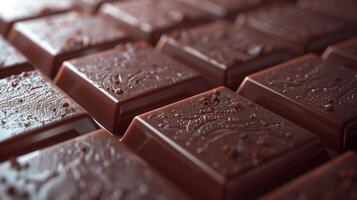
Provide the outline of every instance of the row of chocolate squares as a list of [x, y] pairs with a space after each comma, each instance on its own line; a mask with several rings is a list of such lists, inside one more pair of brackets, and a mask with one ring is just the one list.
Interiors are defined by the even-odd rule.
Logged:
[[[318, 138], [310, 132], [263, 108], [223, 86], [136, 117], [121, 141], [104, 130], [99, 130], [54, 146], [19, 157], [0, 164], [0, 199], [210, 199], [254, 199], [265, 194], [262, 199], [298, 199], [357, 199], [357, 154], [350, 151], [330, 161]], [[23, 137], [32, 137], [33, 141], [44, 138], [44, 134], [23, 135]], [[25, 76], [34, 80], [41, 75], [34, 72]], [[23, 139], [12, 147], [30, 144]], [[72, 111], [73, 105], [66, 102], [61, 105]], [[57, 137], [57, 141], [77, 132], [69, 130], [67, 136]], [[285, 183], [287, 184], [268, 194], [267, 193]], [[46, 132], [54, 133], [58, 127]], [[2, 143], [0, 151], [6, 150]], [[35, 101], [42, 101], [34, 96]], [[44, 141], [49, 144], [50, 140]]]
[[[181, 18], [185, 18], [185, 21], [191, 20], [195, 20], [195, 16], [203, 18], [219, 19], [223, 18], [230, 19], [234, 19], [240, 14], [245, 11], [273, 3], [295, 2], [295, 0], [252, 0], [248, 1], [240, 0], [223, 1], [219, 0], [135, 0], [128, 1], [120, 0], [60, 0], [28, 0], [24, 2], [20, 0], [14, 0], [10, 1], [2, 1], [0, 4], [0, 34], [7, 35], [13, 25], [17, 22], [58, 14], [75, 10], [83, 12], [95, 14], [103, 4], [111, 2], [113, 4], [107, 4], [102, 7], [116, 7], [121, 11], [116, 13], [130, 16], [137, 21], [149, 24], [156, 32], [158, 28], [152, 25], [157, 21], [163, 22], [166, 19], [165, 29], [167, 29], [175, 23], [179, 23]], [[356, 4], [354, 0], [345, 0], [343, 4], [338, 0], [299, 0], [297, 5], [302, 8], [338, 18], [348, 21], [356, 22]], [[166, 18], [173, 18], [171, 25]], [[144, 18], [141, 11], [147, 11]]]
[[[317, 13], [300, 7], [293, 3], [281, 3], [265, 6], [239, 15], [237, 22], [233, 24], [225, 21], [217, 21], [187, 30], [179, 31], [161, 39], [162, 51], [169, 53], [176, 58], [201, 72], [214, 85], [225, 85], [235, 90], [246, 75], [289, 59], [306, 52], [319, 52], [323, 50], [329, 45], [357, 34], [357, 26], [355, 22], [348, 20]], [[208, 22], [212, 19], [198, 11], [173, 0], [165, 0], [158, 3], [152, 3], [153, 0], [143, 1], [126, 1], [113, 4], [106, 4], [96, 16], [72, 12], [16, 23], [7, 38], [19, 50], [37, 67], [51, 78], [55, 77], [60, 67], [64, 61], [110, 48], [129, 40], [145, 40], [154, 45], [161, 35], [175, 30]]]

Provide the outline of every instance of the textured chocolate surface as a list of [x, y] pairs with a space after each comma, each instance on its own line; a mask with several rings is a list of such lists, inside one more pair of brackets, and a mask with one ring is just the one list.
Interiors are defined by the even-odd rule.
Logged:
[[[329, 132], [336, 136], [346, 134], [344, 128], [347, 123], [351, 123], [357, 118], [357, 71], [345, 67], [338, 63], [323, 61], [317, 57], [312, 55], [308, 55], [297, 59], [258, 73], [250, 76], [246, 79], [247, 89], [243, 84], [240, 89], [242, 94], [257, 101], [270, 109], [279, 110], [278, 102], [281, 101], [280, 107], [284, 105], [285, 111], [280, 110], [281, 114], [294, 122], [299, 123], [307, 128], [309, 123], [316, 123], [315, 126], [321, 128], [313, 128], [316, 134], [326, 135], [321, 137], [329, 138]], [[262, 98], [266, 93], [277, 94], [281, 95], [268, 100], [265, 104]], [[306, 110], [308, 117], [302, 119], [300, 115], [292, 114], [295, 110], [300, 112], [300, 109]], [[254, 88], [249, 88], [250, 83], [257, 85], [260, 88], [257, 92]], [[327, 133], [321, 129], [322, 126], [329, 127]], [[332, 142], [338, 144], [343, 142], [337, 139]], [[290, 104], [282, 103], [284, 97]], [[318, 121], [311, 122], [313, 119]], [[304, 124], [306, 120], [310, 121]]]
[[355, 152], [347, 152], [334, 160], [295, 180], [289, 183], [283, 187], [260, 199], [272, 200], [278, 199], [280, 200], [285, 199], [294, 200], [307, 199], [338, 200], [342, 199], [349, 200], [357, 199], [357, 156]]
[[14, 28], [9, 37], [9, 40], [21, 51], [29, 58], [47, 75], [52, 77], [55, 75], [63, 61], [69, 59], [97, 51], [110, 48], [123, 41], [126, 40], [126, 33], [119, 29], [113, 24], [108, 22], [102, 17], [72, 12], [18, 23], [17, 23]]
[[31, 71], [9, 77], [4, 79], [0, 79], [0, 160], [16, 155], [25, 153], [53, 144], [60, 142], [67, 139], [96, 129], [88, 114], [72, 100], [66, 96], [58, 89], [47, 80], [38, 71]]
[[215, 81], [219, 83], [236, 89], [245, 76], [258, 70], [278, 63], [286, 60], [292, 57], [292, 52], [299, 48], [273, 37], [258, 30], [245, 26], [234, 25], [225, 21], [219, 21], [211, 23], [171, 34], [174, 41], [164, 38], [160, 41], [159, 46], [163, 52], [170, 54], [189, 65], [194, 67], [203, 74], [207, 74], [209, 81]]
[[355, 34], [351, 24], [345, 21], [316, 13], [308, 10], [304, 10], [294, 5], [296, 4], [274, 4], [276, 5], [268, 6], [254, 10], [237, 19], [243, 21], [252, 26], [263, 31], [288, 39], [293, 42], [304, 45], [307, 50], [318, 50], [325, 47], [327, 45]]
[[189, 199], [175, 188], [150, 167], [130, 151], [107, 132], [100, 130], [71, 141], [3, 163], [0, 167], [0, 197], [3, 199]]
[[22, 69], [26, 70], [30, 70], [31, 66], [26, 58], [6, 41], [5, 40], [5, 39], [0, 36], [0, 78], [3, 78], [12, 74], [19, 73], [23, 70]]
[[298, 5], [305, 9], [309, 9], [318, 12], [336, 17], [357, 23], [357, 1], [355, 0], [342, 0], [344, 1], [338, 0], [299, 0]]
[[[270, 165], [268, 171], [272, 171], [280, 164], [286, 165], [282, 172], [287, 169], [293, 174], [293, 170], [288, 161], [282, 159], [295, 150], [313, 147], [308, 155], [295, 155], [301, 162], [308, 157], [315, 156], [319, 147], [317, 138], [307, 131], [266, 110], [225, 88], [218, 88], [139, 116], [134, 121], [123, 138], [123, 142], [135, 149], [155, 165], [160, 156], [150, 155], [150, 144], [153, 145], [149, 138], [159, 141], [157, 145], [161, 145], [173, 152], [177, 152], [178, 156], [173, 156], [172, 160], [178, 157], [196, 167], [181, 170], [188, 173], [185, 182], [190, 183], [192, 188], [205, 188], [205, 179], [198, 177], [190, 179], [191, 170], [195, 171], [200, 170], [201, 176], [207, 176], [219, 182], [225, 190], [224, 194], [210, 193], [212, 199], [222, 195], [228, 198], [247, 195], [247, 188], [255, 190], [260, 190], [256, 186], [263, 183], [257, 180], [251, 182], [247, 177], [251, 172], [264, 180], [268, 175], [265, 167], [270, 162], [274, 161], [277, 165]], [[162, 164], [161, 169], [165, 174], [165, 169], [173, 168], [175, 164], [169, 165], [178, 161], [169, 161], [165, 164]], [[139, 136], [141, 131], [146, 135], [146, 140]], [[195, 195], [201, 195], [199, 189], [196, 190]], [[217, 191], [217, 188], [212, 188], [210, 192]], [[173, 174], [168, 174], [171, 178], [175, 179]], [[282, 178], [276, 175], [275, 180]], [[208, 186], [205, 190], [210, 190]]]
[[236, 16], [238, 13], [247, 9], [255, 7], [259, 5], [264, 1], [262, 0], [181, 0], [184, 2], [194, 7], [194, 8], [202, 10], [216, 17], [231, 17], [229, 18]]
[[102, 11], [117, 21], [121, 27], [131, 30], [135, 37], [142, 39], [157, 39], [161, 33], [168, 31], [184, 26], [188, 26], [199, 23], [206, 20], [206, 15], [199, 11], [183, 4], [175, 0], [133, 0], [131, 1], [125, 1], [104, 5]]
[[[57, 84], [94, 115], [96, 119], [106, 125], [106, 128], [113, 132], [117, 127], [118, 120], [128, 119], [128, 124], [136, 114], [140, 114], [149, 110], [175, 101], [200, 92], [207, 88], [198, 73], [191, 70], [186, 66], [142, 43], [128, 43], [111, 50], [86, 57], [73, 60], [65, 63], [63, 68], [56, 79]], [[89, 98], [96, 98], [101, 108], [86, 100]], [[103, 109], [109, 109], [108, 113], [103, 117]], [[125, 129], [127, 125], [119, 124], [121, 130]]]
[[23, 20], [28, 19], [54, 14], [66, 11], [73, 7], [73, 0], [28, 0], [24, 1], [20, 0], [13, 0], [9, 1], [5, 0], [0, 2], [0, 33], [5, 34], [8, 32], [12, 24], [15, 22]]

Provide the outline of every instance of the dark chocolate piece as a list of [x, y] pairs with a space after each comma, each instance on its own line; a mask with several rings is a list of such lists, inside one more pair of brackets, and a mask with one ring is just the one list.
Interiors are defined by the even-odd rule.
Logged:
[[96, 125], [92, 121], [88, 113], [86, 112], [62, 92], [53, 85], [37, 71], [31, 71], [9, 77], [4, 79], [0, 79], [0, 161], [7, 159], [12, 156], [19, 155], [63, 141], [96, 129]]
[[69, 10], [74, 7], [73, 0], [2, 0], [0, 3], [0, 34], [7, 35], [12, 25], [16, 22], [46, 16], [60, 13], [65, 12]]
[[180, 0], [183, 2], [199, 10], [201, 10], [211, 15], [216, 18], [225, 18], [234, 19], [240, 12], [257, 7], [263, 3], [263, 0]]
[[357, 1], [355, 0], [303, 0], [299, 0], [298, 4], [300, 7], [324, 14], [332, 16], [339, 18], [356, 23], [357, 23]]
[[37, 66], [47, 75], [51, 77], [55, 76], [63, 61], [105, 49], [108, 49], [113, 47], [119, 43], [125, 41], [127, 36], [123, 31], [118, 29], [112, 24], [106, 21], [101, 17], [73, 12], [17, 23], [9, 36], [9, 40]]
[[161, 39], [158, 45], [161, 51], [169, 54], [199, 71], [213, 86], [219, 86], [224, 85], [236, 90], [241, 81], [248, 75], [259, 70], [287, 60], [293, 57], [294, 53], [298, 51], [298, 47], [293, 46], [288, 43], [273, 37], [258, 30], [245, 26], [234, 25], [228, 22], [222, 21], [219, 21], [175, 33], [170, 36], [166, 36]]
[[357, 146], [357, 71], [345, 67], [338, 63], [325, 61], [311, 54], [304, 56], [255, 74], [248, 76], [242, 84], [239, 90], [240, 94], [302, 126], [318, 135], [325, 144], [327, 148], [335, 152], [340, 152]]
[[261, 198], [261, 200], [299, 200], [303, 199], [310, 200], [316, 199], [325, 200], [352, 200], [357, 199], [357, 157], [356, 153], [351, 151], [344, 154], [326, 164], [291, 182], [277, 190]]
[[114, 199], [175, 199], [179, 200], [188, 199], [185, 195], [139, 158], [135, 155], [116, 139], [103, 129], [56, 146], [11, 160], [0, 165], [0, 198], [5, 199]]
[[355, 37], [337, 44], [333, 45], [326, 49], [326, 50], [322, 57], [325, 59], [335, 60], [340, 61], [349, 66], [357, 68], [357, 37]]
[[114, 21], [122, 28], [127, 30], [133, 38], [147, 41], [152, 43], [156, 43], [162, 33], [169, 32], [179, 28], [189, 27], [208, 21], [208, 16], [202, 12], [183, 4], [176, 0], [132, 0], [130, 1], [125, 1], [103, 5], [101, 9], [101, 13]]
[[307, 131], [268, 111], [225, 88], [221, 87], [153, 111], [136, 117], [121, 140], [160, 171], [187, 191], [199, 199], [236, 199], [253, 198], [277, 185], [284, 179], [284, 181], [299, 173], [298, 171], [313, 166], [313, 162], [321, 161], [323, 150], [317, 137]]
[[0, 79], [3, 78], [26, 71], [29, 71], [33, 69], [33, 68], [26, 58], [6, 41], [5, 39], [0, 36]]
[[297, 7], [295, 4], [286, 3], [276, 4], [260, 8], [239, 16], [238, 19], [238, 23], [246, 23], [253, 27], [254, 27], [263, 31], [280, 37], [289, 40], [294, 43], [304, 46], [306, 51], [320, 51], [325, 49], [329, 45], [357, 34], [357, 25], [352, 23], [328, 16], [323, 15]]
[[94, 55], [65, 62], [63, 66], [55, 80], [58, 85], [78, 102], [87, 110], [107, 129], [116, 134], [122, 135], [130, 123], [134, 116], [201, 92], [207, 89], [205, 82], [197, 73], [180, 63], [142, 43], [130, 44], [118, 46], [114, 49]]

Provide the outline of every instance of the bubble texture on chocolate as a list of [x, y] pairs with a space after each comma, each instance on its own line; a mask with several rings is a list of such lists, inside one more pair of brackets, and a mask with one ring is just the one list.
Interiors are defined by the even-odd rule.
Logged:
[[144, 43], [127, 43], [129, 44], [119, 46], [115, 49], [96, 55], [86, 57], [82, 59], [78, 59], [70, 61], [70, 65], [74, 66], [80, 73], [98, 87], [108, 92], [115, 98], [119, 100], [123, 100], [147, 93], [154, 90], [175, 85], [177, 83], [191, 79], [198, 76], [198, 74], [189, 68], [164, 54], [158, 52]]
[[150, 126], [182, 148], [223, 176], [228, 178], [235, 177], [255, 168], [303, 144], [316, 139], [312, 134], [296, 126], [282, 118], [262, 108], [227, 89], [220, 88], [205, 93], [182, 101], [138, 117]]
[[0, 165], [0, 198], [3, 199], [189, 199], [139, 158], [136, 156], [107, 132], [100, 130], [74, 140], [52, 147], [51, 148], [11, 160]]
[[25, 72], [19, 75], [15, 75], [4, 79], [0, 79], [0, 133], [0, 141], [7, 139], [16, 135], [25, 133], [36, 128], [46, 126], [76, 115], [82, 114], [86, 113], [80, 107], [66, 96], [58, 89], [52, 85], [38, 72], [33, 71], [31, 72]]

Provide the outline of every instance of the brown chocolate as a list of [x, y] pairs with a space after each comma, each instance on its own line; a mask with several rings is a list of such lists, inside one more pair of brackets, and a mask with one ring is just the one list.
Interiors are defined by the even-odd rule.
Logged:
[[320, 51], [325, 49], [329, 45], [357, 34], [357, 25], [352, 23], [332, 17], [316, 13], [309, 10], [305, 10], [298, 7], [294, 4], [286, 3], [280, 3], [254, 10], [238, 17], [238, 23], [244, 23], [263, 31], [275, 35], [292, 42], [304, 46], [306, 51]]
[[205, 82], [197, 73], [180, 63], [142, 43], [137, 43], [133, 44], [129, 43], [108, 51], [85, 57], [65, 62], [63, 66], [55, 80], [58, 85], [78, 102], [93, 115], [95, 119], [111, 132], [117, 134], [123, 134], [134, 116], [198, 93], [207, 89]]
[[240, 12], [257, 7], [263, 3], [263, 0], [180, 0], [183, 2], [199, 10], [206, 12], [211, 15], [215, 18], [225, 18], [234, 19]]
[[35, 18], [56, 14], [68, 11], [74, 7], [73, 0], [2, 0], [0, 3], [0, 34], [5, 35], [10, 31], [10, 29], [15, 22], [22, 21]]
[[11, 160], [0, 165], [0, 198], [3, 199], [172, 199], [182, 200], [190, 199], [135, 155], [115, 138], [102, 129], [97, 131], [62, 144], [37, 152]]
[[305, 9], [307, 9], [327, 15], [333, 16], [339, 18], [356, 23], [357, 23], [357, 1], [355, 0], [303, 0], [299, 0], [298, 3], [299, 6]]
[[26, 71], [29, 71], [33, 69], [33, 68], [29, 62], [24, 56], [8, 43], [5, 39], [0, 36], [0, 79], [3, 78]]
[[221, 87], [144, 114], [136, 117], [121, 140], [137, 153], [185, 190], [199, 199], [236, 199], [253, 198], [279, 184], [281, 180], [286, 180], [297, 174], [302, 170], [311, 167], [316, 162], [321, 162], [320, 157], [323, 153], [323, 149], [316, 136], [305, 130], [272, 113], [231, 91], [225, 88]]
[[246, 76], [261, 69], [265, 68], [292, 58], [294, 54], [298, 52], [299, 47], [297, 47], [260, 31], [246, 26], [238, 26], [225, 21], [218, 21], [212, 23], [174, 33], [170, 36], [163, 37], [159, 42], [158, 47], [163, 52], [171, 55], [181, 61], [186, 63], [198, 71], [214, 86], [224, 85], [235, 90]]
[[356, 139], [357, 135], [356, 131], [357, 125], [357, 71], [345, 67], [338, 63], [325, 61], [315, 56], [310, 54], [257, 73], [247, 77], [241, 86], [238, 92], [242, 95], [294, 122], [317, 134], [325, 144], [327, 148], [335, 152], [341, 152], [344, 150], [357, 147]]
[[175, 30], [175, 29], [193, 26], [207, 21], [208, 19], [207, 15], [195, 9], [183, 4], [176, 0], [132, 0], [130, 1], [124, 1], [115, 3], [105, 4], [101, 9], [101, 14], [106, 16], [114, 21], [122, 28], [128, 30], [130, 36], [136, 39], [145, 40], [152, 43], [156, 43], [161, 34]]
[[114, 47], [117, 44], [126, 40], [126, 33], [116, 27], [112, 24], [106, 21], [102, 17], [73, 12], [17, 23], [9, 36], [9, 40], [37, 66], [43, 72], [50, 77], [54, 77], [59, 69], [63, 61], [98, 51]]
[[328, 48], [327, 48], [322, 57], [325, 59], [332, 60], [340, 61], [349, 66], [354, 67], [357, 69], [357, 37], [355, 37], [337, 44], [333, 45]]
[[76, 0], [76, 2], [80, 10], [88, 12], [90, 13], [94, 13], [98, 11], [101, 5], [105, 3], [118, 1], [120, 0]]
[[37, 149], [52, 145], [96, 129], [96, 125], [92, 122], [91, 118], [86, 111], [85, 111], [53, 85], [37, 71], [25, 72], [19, 75], [14, 75], [8, 78], [0, 79], [0, 134], [0, 161], [4, 160], [10, 157], [30, 152]]
[[261, 200], [280, 200], [284, 199], [295, 200], [307, 199], [334, 200], [352, 200], [357, 199], [357, 157], [356, 153], [351, 151], [344, 154], [332, 161], [293, 181], [273, 192], [261, 198]]

